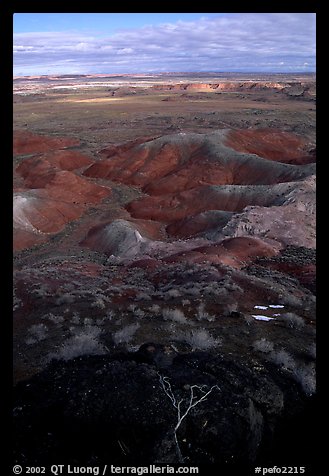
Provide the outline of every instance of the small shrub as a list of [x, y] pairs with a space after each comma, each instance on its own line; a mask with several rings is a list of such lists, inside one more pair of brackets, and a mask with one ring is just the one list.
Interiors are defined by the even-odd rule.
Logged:
[[189, 287], [184, 289], [184, 293], [190, 295], [190, 296], [194, 296], [199, 297], [201, 292], [200, 287], [196, 286], [192, 286], [194, 287]]
[[71, 317], [71, 322], [74, 324], [78, 324], [80, 323], [80, 319], [79, 314], [78, 312], [74, 312], [72, 318]]
[[22, 301], [17, 295], [16, 291], [17, 291], [15, 287], [13, 287], [13, 312], [22, 306]]
[[105, 347], [98, 341], [98, 338], [101, 333], [101, 329], [95, 326], [89, 326], [76, 332], [76, 334], [70, 338], [66, 340], [58, 352], [58, 353], [53, 356], [57, 359], [66, 361], [84, 355], [100, 355], [105, 353], [106, 351]]
[[271, 360], [276, 364], [284, 368], [284, 369], [292, 371], [295, 367], [295, 363], [293, 358], [292, 357], [292, 356], [282, 349], [277, 351], [272, 351], [270, 355]]
[[129, 325], [128, 325], [117, 331], [113, 334], [113, 340], [115, 344], [123, 343], [127, 343], [131, 341], [136, 331], [136, 330], [141, 326], [137, 323]]
[[232, 281], [228, 281], [230, 282], [225, 283], [225, 287], [227, 291], [232, 292], [236, 292], [243, 293], [244, 291], [240, 286]]
[[311, 395], [315, 393], [316, 389], [316, 375], [315, 368], [314, 364], [307, 364], [300, 366], [296, 366], [293, 372], [294, 377], [297, 382], [302, 386], [303, 390], [307, 395]]
[[274, 350], [274, 346], [272, 342], [268, 341], [266, 338], [262, 338], [254, 342], [253, 346], [254, 350], [261, 352], [266, 353], [272, 352]]
[[148, 294], [144, 292], [141, 292], [137, 294], [135, 298], [136, 301], [142, 301], [140, 300], [146, 301], [144, 300], [148, 301], [152, 300], [151, 296]]
[[95, 299], [95, 300], [91, 305], [91, 307], [96, 307], [100, 309], [105, 309], [106, 305], [103, 298], [99, 296]]
[[215, 316], [210, 315], [205, 309], [205, 305], [206, 304], [202, 303], [198, 306], [197, 311], [196, 318], [199, 320], [206, 320], [210, 322], [215, 320]]
[[88, 326], [92, 327], [93, 322], [94, 321], [90, 318], [87, 317], [83, 319], [83, 324], [84, 326]]
[[292, 307], [301, 307], [302, 303], [302, 300], [292, 294], [288, 294], [283, 296], [282, 301], [284, 305]]
[[38, 288], [31, 291], [31, 294], [35, 295], [38, 298], [43, 298], [49, 296], [49, 288], [48, 286], [44, 284], [40, 284]]
[[308, 349], [308, 352], [310, 356], [314, 359], [316, 358], [316, 346], [315, 344], [311, 344]]
[[166, 308], [162, 310], [162, 313], [164, 320], [169, 320], [182, 324], [187, 324], [188, 322], [185, 315], [181, 310], [177, 309], [172, 309]]
[[155, 304], [153, 304], [149, 309], [150, 312], [156, 314], [158, 314], [159, 313], [161, 308], [160, 307], [159, 305]]
[[127, 310], [131, 312], [135, 312], [136, 308], [137, 310], [137, 305], [135, 304], [130, 304], [127, 309]]
[[179, 297], [181, 296], [181, 292], [176, 289], [170, 289], [166, 292], [165, 299], [168, 298], [174, 298]]
[[59, 324], [63, 322], [64, 321], [64, 317], [60, 315], [56, 315], [50, 312], [43, 316], [42, 315], [42, 319], [46, 319], [51, 321], [52, 322], [56, 324]]
[[42, 323], [40, 324], [36, 324], [31, 326], [29, 330], [30, 338], [29, 336], [26, 340], [26, 344], [31, 345], [43, 340], [47, 337], [47, 333], [48, 329], [46, 325]]
[[185, 335], [185, 341], [192, 346], [192, 350], [208, 350], [219, 345], [220, 345], [220, 341], [214, 338], [207, 330], [203, 329], [199, 329], [197, 330], [192, 330]]
[[74, 302], [75, 298], [73, 295], [66, 293], [60, 296], [56, 299], [55, 304], [59, 306], [59, 305], [66, 304], [70, 304]]
[[304, 319], [296, 314], [295, 314], [291, 312], [288, 312], [281, 315], [280, 320], [281, 321], [285, 322], [288, 327], [298, 329], [302, 328], [305, 324]]
[[230, 303], [232, 304], [227, 304], [226, 307], [226, 314], [229, 315], [233, 312], [237, 312], [238, 311], [238, 307], [237, 303]]
[[312, 395], [316, 390], [316, 379], [315, 366], [313, 363], [309, 364], [298, 364], [286, 351], [282, 350], [277, 351], [273, 351], [269, 354], [272, 361], [292, 373], [294, 380], [300, 384], [305, 394]]
[[134, 315], [134, 316], [138, 318], [142, 318], [145, 317], [145, 311], [139, 308], [135, 310]]
[[115, 312], [112, 310], [111, 310], [107, 312], [105, 316], [106, 320], [109, 320], [110, 321], [114, 319], [115, 317]]

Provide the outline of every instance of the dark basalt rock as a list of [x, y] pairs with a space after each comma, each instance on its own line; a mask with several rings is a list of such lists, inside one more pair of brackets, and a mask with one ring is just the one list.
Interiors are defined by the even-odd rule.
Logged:
[[[65, 463], [84, 465], [102, 463], [126, 465], [171, 464], [177, 463], [222, 466], [228, 469], [242, 465], [248, 467], [260, 461], [264, 464], [269, 461], [277, 464], [301, 465], [301, 455], [305, 466], [313, 459], [309, 445], [315, 431], [314, 403], [311, 397], [306, 397], [288, 374], [280, 371], [268, 362], [260, 362], [252, 358], [200, 352], [181, 354], [173, 352], [165, 367], [160, 356], [168, 355], [168, 348], [159, 344], [147, 343], [136, 352], [126, 352], [103, 356], [86, 356], [65, 362], [59, 361], [51, 363], [47, 369], [29, 380], [17, 384], [14, 391], [14, 461], [22, 465]], [[193, 384], [195, 397], [199, 398], [211, 389], [208, 397], [191, 409], [177, 430], [178, 450], [174, 437], [174, 428], [177, 422], [177, 412], [160, 382], [165, 376], [177, 403], [181, 401], [182, 414], [187, 409]]]

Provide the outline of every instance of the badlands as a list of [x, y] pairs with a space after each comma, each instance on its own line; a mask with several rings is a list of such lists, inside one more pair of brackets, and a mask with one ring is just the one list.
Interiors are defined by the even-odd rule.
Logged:
[[[232, 468], [277, 465], [300, 466], [301, 453], [311, 472], [314, 451], [309, 437], [315, 430], [315, 285], [316, 209], [315, 76], [281, 75], [270, 76], [172, 75], [104, 77], [90, 76], [18, 78], [14, 82], [14, 412], [15, 457], [18, 464], [47, 464], [55, 460], [72, 464], [108, 463], [145, 465], [155, 463], [213, 464], [224, 468], [227, 475]], [[177, 424], [178, 401], [187, 415]]]

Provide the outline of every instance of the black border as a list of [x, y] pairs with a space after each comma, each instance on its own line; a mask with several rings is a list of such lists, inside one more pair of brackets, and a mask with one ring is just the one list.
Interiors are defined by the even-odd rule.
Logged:
[[[1, 328], [0, 361], [2, 365], [1, 380], [1, 396], [4, 401], [1, 405], [3, 413], [1, 417], [2, 425], [2, 431], [6, 444], [1, 446], [0, 467], [4, 474], [12, 475], [11, 438], [12, 364], [12, 286], [13, 282], [12, 223], [12, 185], [13, 181], [11, 164], [13, 123], [12, 89], [13, 73], [13, 13], [92, 13], [143, 13], [156, 12], [156, 7], [160, 8], [160, 12], [186, 12], [197, 13], [201, 8], [196, 9], [193, 3], [184, 1], [157, 5], [153, 2], [145, 5], [136, 2], [132, 5], [126, 4], [126, 12], [114, 4], [109, 4], [108, 8], [104, 8], [106, 2], [80, 2], [70, 4], [61, 0], [44, 2], [33, 0], [17, 0], [10, 3], [4, 1], [0, 3], [0, 52], [2, 71], [0, 76], [1, 92], [1, 125], [2, 137], [1, 146], [2, 171], [4, 175], [0, 189], [2, 193], [2, 220], [4, 220], [2, 237], [1, 256], [3, 282], [2, 289], [4, 297], [1, 308]], [[321, 92], [321, 69], [322, 65], [319, 61], [319, 52], [322, 42], [326, 40], [326, 36], [320, 40], [320, 21], [326, 19], [326, 13], [320, 7], [319, 2], [297, 2], [277, 1], [272, 3], [260, 1], [247, 4], [234, 3], [235, 11], [230, 10], [222, 10], [232, 5], [209, 4], [204, 6], [203, 10], [217, 12], [220, 8], [222, 13], [251, 13], [282, 12], [317, 13], [317, 66], [316, 70], [317, 80], [317, 148], [321, 148], [320, 120], [322, 103]], [[318, 295], [320, 291], [320, 304], [318, 304], [318, 315], [320, 319], [317, 336], [318, 357], [317, 362], [319, 368], [317, 380], [318, 384], [317, 401], [321, 406], [325, 379], [322, 379], [321, 365], [325, 357], [320, 355], [323, 348], [320, 342], [327, 338], [321, 320], [327, 317], [320, 309], [326, 309], [321, 302], [321, 286], [318, 286]], [[320, 454], [324, 455], [323, 462], [326, 454], [320, 442], [321, 438], [316, 435], [310, 435], [311, 440], [317, 439], [319, 448], [314, 458], [318, 459], [319, 469], [322, 458]], [[321, 266], [318, 250], [317, 274], [319, 278], [325, 271]], [[318, 244], [321, 248], [321, 231], [318, 218], [317, 222]], [[321, 213], [320, 196], [318, 192], [317, 201], [317, 210]], [[248, 468], [236, 474], [243, 476], [249, 474]], [[216, 474], [225, 476], [218, 467]], [[246, 12], [245, 6], [251, 7], [252, 11]], [[1, 467], [8, 467], [8, 471], [3, 471]], [[321, 421], [318, 417], [319, 429], [321, 428]], [[320, 180], [326, 176], [320, 173]], [[201, 471], [200, 475], [211, 473]], [[134, 10], [138, 4], [139, 10]], [[324, 154], [323, 161], [327, 160]], [[323, 162], [320, 158], [320, 167]], [[318, 476], [321, 472], [313, 474]], [[313, 473], [307, 472], [305, 476]], [[325, 204], [325, 196], [322, 203]]]

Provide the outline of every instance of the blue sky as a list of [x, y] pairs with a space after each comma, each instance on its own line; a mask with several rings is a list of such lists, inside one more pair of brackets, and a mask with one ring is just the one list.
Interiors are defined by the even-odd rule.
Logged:
[[15, 13], [14, 18], [14, 75], [63, 74], [176, 72], [204, 71], [279, 72], [315, 72], [315, 13], [103, 13]]

